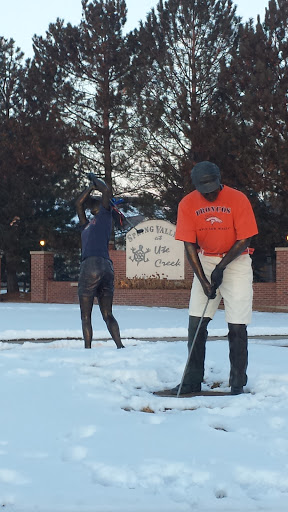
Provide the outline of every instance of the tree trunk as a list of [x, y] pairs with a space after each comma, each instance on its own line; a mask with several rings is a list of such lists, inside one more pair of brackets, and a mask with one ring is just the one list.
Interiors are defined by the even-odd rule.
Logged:
[[14, 257], [8, 253], [6, 253], [6, 263], [7, 285], [7, 293], [14, 293], [19, 292], [19, 288], [16, 270], [17, 268], [17, 263]]

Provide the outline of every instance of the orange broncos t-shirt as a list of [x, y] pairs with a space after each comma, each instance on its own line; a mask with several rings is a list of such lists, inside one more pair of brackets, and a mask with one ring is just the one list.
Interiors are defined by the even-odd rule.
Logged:
[[197, 190], [192, 192], [183, 198], [179, 204], [178, 209], [178, 214], [175, 238], [179, 240], [198, 244], [205, 252], [213, 254], [228, 252], [235, 242], [235, 241], [251, 237], [258, 233], [257, 225], [252, 207], [248, 199], [242, 192], [224, 185], [217, 198], [214, 202], [207, 201]]

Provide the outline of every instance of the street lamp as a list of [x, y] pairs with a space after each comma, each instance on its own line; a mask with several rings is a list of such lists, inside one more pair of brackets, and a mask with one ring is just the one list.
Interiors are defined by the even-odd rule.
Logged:
[[44, 240], [40, 240], [39, 243], [42, 248], [43, 251], [46, 243], [46, 241]]

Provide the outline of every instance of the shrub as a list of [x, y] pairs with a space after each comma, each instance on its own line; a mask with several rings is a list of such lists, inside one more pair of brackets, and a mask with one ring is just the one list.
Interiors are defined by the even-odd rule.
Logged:
[[157, 276], [155, 277], [144, 278], [118, 279], [115, 280], [115, 288], [122, 289], [191, 289], [191, 281], [187, 280], [175, 280], [161, 279]]

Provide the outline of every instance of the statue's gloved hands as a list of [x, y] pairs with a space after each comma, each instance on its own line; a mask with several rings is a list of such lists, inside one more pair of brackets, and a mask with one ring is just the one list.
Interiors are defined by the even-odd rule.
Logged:
[[216, 293], [217, 288], [220, 286], [223, 280], [223, 276], [224, 268], [221, 268], [218, 264], [213, 271], [211, 275], [211, 284], [215, 291]]
[[208, 280], [204, 280], [206, 281], [201, 282], [202, 287], [205, 294], [209, 299], [214, 299], [216, 296], [216, 288], [210, 284]]
[[90, 172], [88, 175], [88, 179], [94, 184], [96, 183], [94, 182], [98, 179], [97, 177], [94, 173]]
[[104, 181], [100, 178], [97, 177], [94, 173], [90, 172], [89, 174], [88, 172], [88, 179], [97, 187], [99, 187], [99, 185], [104, 185], [106, 188], [106, 185]]

